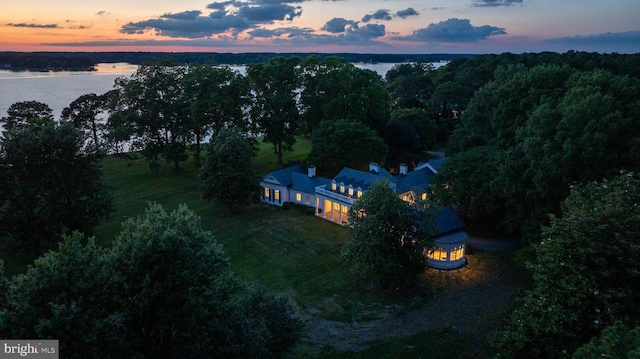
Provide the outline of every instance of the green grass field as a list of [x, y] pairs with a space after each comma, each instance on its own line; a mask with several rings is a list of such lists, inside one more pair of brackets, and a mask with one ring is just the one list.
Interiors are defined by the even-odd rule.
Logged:
[[[339, 261], [340, 250], [344, 242], [344, 228], [302, 213], [295, 209], [285, 210], [262, 204], [254, 204], [231, 216], [213, 201], [208, 203], [200, 198], [198, 172], [192, 162], [183, 164], [182, 170], [175, 172], [169, 163], [152, 172], [143, 158], [130, 161], [117, 158], [107, 158], [104, 163], [106, 179], [114, 198], [115, 211], [111, 220], [99, 226], [96, 232], [96, 242], [108, 246], [119, 232], [122, 221], [143, 214], [149, 202], [156, 202], [171, 210], [184, 203], [200, 217], [204, 228], [212, 232], [217, 241], [223, 245], [225, 253], [230, 259], [235, 272], [248, 282], [260, 284], [276, 292], [288, 292], [303, 307], [314, 306], [325, 297], [340, 293], [353, 293], [354, 279], [348, 275], [346, 267]], [[254, 162], [257, 171], [261, 175], [277, 168], [276, 158], [267, 145], [261, 145], [260, 151]], [[309, 139], [300, 138], [293, 151], [285, 154], [285, 162], [298, 161], [304, 158], [310, 147]]]
[[[291, 296], [303, 311], [313, 310], [325, 318], [344, 321], [367, 320], [361, 316], [362, 311], [370, 313], [398, 299], [372, 293], [360, 279], [350, 274], [346, 266], [340, 259], [340, 251], [346, 240], [345, 228], [304, 213], [294, 208], [286, 210], [262, 204], [254, 204], [231, 216], [214, 202], [202, 201], [199, 192], [198, 170], [191, 161], [182, 164], [183, 168], [179, 171], [174, 171], [171, 164], [162, 164], [157, 170], [151, 170], [143, 157], [131, 161], [110, 156], [104, 160], [105, 179], [109, 186], [114, 200], [114, 211], [110, 220], [100, 225], [95, 232], [96, 242], [108, 247], [120, 231], [122, 222], [143, 214], [149, 202], [156, 202], [171, 210], [184, 203], [200, 217], [204, 228], [212, 232], [217, 241], [223, 245], [225, 255], [230, 258], [235, 273], [248, 283], [259, 284], [274, 292]], [[268, 145], [261, 143], [259, 153], [252, 164], [260, 176], [277, 168], [276, 157]], [[8, 275], [23, 272], [31, 260], [27, 254], [2, 248]], [[403, 338], [381, 343], [372, 343], [373, 347], [388, 352], [391, 356], [407, 354], [416, 349], [403, 344]], [[294, 151], [285, 153], [284, 162], [289, 163], [304, 160], [311, 147], [310, 139], [298, 138]], [[303, 353], [316, 357], [353, 357], [351, 353], [341, 353], [330, 351], [326, 353]], [[455, 334], [449, 333], [448, 338], [453, 341], [461, 339]], [[327, 305], [327, 298], [331, 298], [331, 305]], [[468, 339], [461, 337], [468, 344]]]

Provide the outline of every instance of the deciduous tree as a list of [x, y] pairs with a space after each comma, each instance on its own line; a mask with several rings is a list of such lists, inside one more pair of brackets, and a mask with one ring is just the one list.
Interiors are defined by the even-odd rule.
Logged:
[[631, 359], [640, 357], [640, 327], [637, 326], [632, 329], [627, 328], [621, 321], [616, 321], [613, 325], [604, 329], [598, 337], [592, 338], [590, 342], [582, 346], [573, 354], [572, 358], [577, 359], [591, 359], [612, 358]]
[[327, 57], [322, 60], [317, 56], [308, 56], [302, 63], [302, 86], [301, 101], [305, 133], [311, 134], [322, 121], [330, 120], [347, 119], [362, 122], [374, 130], [381, 131], [388, 118], [391, 104], [391, 100], [388, 92], [384, 87], [380, 77], [376, 72], [358, 68], [344, 59], [334, 56]]
[[432, 210], [419, 205], [411, 205], [399, 198], [385, 179], [373, 183], [369, 189], [353, 206], [349, 212], [350, 229], [351, 241], [344, 246], [342, 254], [354, 273], [376, 281], [383, 287], [406, 287], [415, 283], [426, 266], [425, 248], [429, 248], [431, 244], [430, 239], [435, 227], [435, 222]]
[[[130, 78], [117, 78], [115, 86], [117, 92], [117, 101], [113, 110], [117, 113], [111, 117], [112, 122], [109, 126], [115, 131], [125, 132], [129, 137], [132, 150], [140, 150], [152, 166], [161, 158], [173, 163], [175, 169], [179, 169], [179, 163], [188, 159], [187, 146], [192, 139], [193, 125], [189, 119], [189, 101], [185, 94], [183, 80], [186, 68], [175, 63], [170, 64], [145, 64], [140, 66]], [[120, 132], [119, 137], [124, 134]]]
[[76, 233], [61, 243], [57, 252], [50, 252], [34, 262], [26, 274], [15, 276], [9, 286], [6, 310], [0, 309], [0, 337], [56, 338], [60, 340], [66, 358], [110, 358], [114, 357], [143, 358], [259, 357], [266, 358], [282, 357], [300, 337], [301, 323], [294, 317], [287, 301], [259, 288], [248, 288], [232, 273], [230, 263], [211, 234], [202, 228], [199, 219], [183, 205], [168, 214], [160, 205], [151, 204], [145, 216], [127, 221], [110, 250], [97, 247], [91, 239], [86, 245], [82, 236]]
[[328, 173], [336, 173], [344, 167], [359, 168], [366, 166], [373, 160], [383, 164], [387, 153], [387, 146], [376, 133], [361, 122], [341, 119], [333, 121], [323, 121], [313, 133], [311, 151], [309, 155], [309, 161]]
[[278, 165], [282, 166], [282, 156], [284, 151], [290, 151], [295, 141], [295, 136], [298, 132], [300, 115], [297, 100], [300, 89], [300, 59], [296, 57], [287, 58], [281, 57], [275, 57], [264, 63], [247, 65], [247, 76], [251, 79], [255, 96], [255, 102], [251, 108], [252, 117], [263, 136], [263, 142], [272, 144], [274, 152], [277, 157]]
[[233, 127], [245, 134], [256, 132], [253, 124], [249, 118], [249, 108], [253, 99], [250, 92], [250, 84], [247, 78], [227, 67], [216, 67], [209, 65], [200, 65], [194, 64], [189, 66], [184, 79], [184, 85], [186, 94], [189, 99], [189, 115], [192, 123], [196, 146], [195, 161], [198, 166], [200, 162], [200, 145], [202, 140], [209, 136], [216, 136], [225, 127]]
[[252, 200], [259, 191], [258, 178], [254, 172], [252, 162], [254, 156], [253, 149], [247, 138], [233, 128], [225, 128], [218, 132], [207, 148], [205, 161], [200, 173], [201, 189], [202, 197], [207, 200], [215, 199], [231, 212], [242, 206], [250, 204]]
[[53, 119], [53, 111], [47, 104], [36, 101], [25, 101], [21, 102], [17, 102], [11, 105], [7, 111], [8, 116], [0, 118], [0, 122], [3, 126], [5, 131], [18, 130], [28, 123], [30, 119], [39, 118], [44, 118]]
[[626, 172], [609, 181], [594, 182], [574, 188], [562, 206], [562, 215], [558, 217], [552, 215], [550, 224], [543, 228], [539, 243], [534, 245], [536, 257], [530, 268], [533, 275], [532, 287], [522, 296], [506, 324], [494, 338], [494, 343], [504, 356], [523, 358], [559, 358], [571, 353], [617, 319], [629, 325], [636, 325], [640, 319], [640, 310], [637, 304], [640, 298], [636, 289], [640, 282], [640, 247], [637, 242], [640, 232], [640, 182], [634, 174]]
[[107, 95], [97, 95], [93, 93], [80, 96], [67, 107], [63, 109], [61, 117], [63, 121], [68, 121], [72, 123], [75, 128], [85, 133], [89, 140], [88, 145], [99, 151], [104, 150], [104, 144], [106, 140], [106, 122], [108, 106]]
[[108, 216], [111, 210], [111, 200], [102, 177], [102, 170], [95, 152], [89, 152], [83, 149], [83, 135], [69, 123], [57, 124], [50, 119], [32, 119], [23, 129], [11, 132], [0, 143], [0, 173], [0, 232], [16, 243], [37, 251], [45, 247], [47, 243], [58, 241], [61, 234], [70, 233], [75, 229], [90, 234], [97, 224]]

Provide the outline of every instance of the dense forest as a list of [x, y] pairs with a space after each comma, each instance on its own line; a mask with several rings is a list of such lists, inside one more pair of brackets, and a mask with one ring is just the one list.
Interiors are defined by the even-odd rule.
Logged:
[[[301, 137], [311, 138], [312, 147], [303, 164], [314, 164], [329, 177], [344, 166], [363, 168], [374, 159], [394, 173], [402, 162], [412, 168], [427, 158], [429, 150], [445, 151], [449, 159], [433, 179], [430, 200], [454, 207], [472, 229], [514, 241], [522, 247], [520, 256], [532, 277], [528, 287], [491, 340], [494, 351], [504, 358], [568, 357], [573, 353], [589, 353], [612, 341], [631, 357], [637, 353], [639, 314], [640, 256], [640, 216], [637, 204], [640, 194], [640, 54], [544, 53], [462, 56], [437, 69], [421, 58], [394, 66], [385, 76], [353, 66], [354, 57], [308, 55], [230, 54], [225, 62], [211, 54], [134, 54], [93, 54], [78, 62], [146, 61], [131, 77], [118, 79], [110, 93], [83, 95], [66, 108], [58, 124], [45, 103], [16, 102], [0, 122], [5, 127], [0, 142], [0, 237], [36, 250], [76, 230], [89, 233], [109, 211], [111, 205], [100, 176], [98, 162], [106, 155], [143, 156], [153, 170], [164, 160], [178, 172], [189, 158], [202, 166], [207, 198], [216, 198], [231, 211], [250, 203], [256, 192], [246, 179], [255, 180], [255, 173], [236, 171], [233, 178], [210, 164], [228, 153], [227, 166], [255, 157], [258, 139], [270, 145], [279, 167], [285, 166], [284, 156]], [[98, 255], [117, 276], [127, 276], [111, 265], [125, 261], [129, 246], [125, 235], [138, 232], [132, 223], [113, 253]], [[269, 316], [263, 329], [290, 345], [295, 339], [296, 322], [288, 328], [270, 328]], [[212, 63], [247, 63], [246, 76]], [[11, 302], [13, 312], [5, 311], [7, 325], [14, 323], [19, 304]], [[15, 294], [29, 297], [30, 283], [22, 281]], [[201, 165], [204, 143], [213, 138], [212, 145]], [[168, 217], [161, 209], [151, 207], [149, 216]], [[604, 344], [590, 338], [614, 332], [617, 337], [600, 337]], [[225, 179], [222, 192], [212, 184]], [[149, 225], [139, 222], [142, 237]], [[68, 238], [64, 249], [78, 244]], [[244, 183], [231, 193], [233, 183]], [[105, 323], [113, 319], [103, 312]], [[260, 336], [268, 349], [268, 337]], [[272, 308], [284, 307], [274, 301]]]

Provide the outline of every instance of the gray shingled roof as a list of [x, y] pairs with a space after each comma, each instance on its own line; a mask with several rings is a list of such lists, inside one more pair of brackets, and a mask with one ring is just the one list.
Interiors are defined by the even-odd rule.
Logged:
[[346, 185], [345, 186], [351, 185], [355, 188], [361, 187], [363, 191], [366, 191], [373, 182], [379, 179], [385, 178], [393, 182], [393, 176], [387, 171], [383, 168], [381, 168], [379, 173], [373, 172], [374, 171], [365, 172], [345, 167], [333, 178], [338, 184], [342, 182]]
[[280, 184], [286, 187], [292, 184], [292, 173], [305, 173], [300, 165], [295, 165], [289, 167], [272, 172], [266, 175], [265, 178], [271, 176], [275, 178]]
[[406, 192], [410, 190], [416, 190], [420, 191], [426, 189], [429, 185], [430, 181], [434, 174], [427, 166], [423, 168], [419, 169], [409, 172], [405, 175], [399, 175], [395, 176], [397, 183], [397, 193], [402, 193]]
[[315, 177], [309, 177], [308, 174], [302, 173], [291, 173], [292, 180], [292, 184], [291, 188], [297, 191], [309, 193], [314, 193], [317, 186], [325, 185], [329, 186], [331, 180], [326, 178], [314, 176]]
[[442, 235], [450, 232], [457, 231], [461, 230], [464, 226], [463, 222], [457, 215], [450, 206], [444, 206], [439, 212], [436, 217], [437, 227], [437, 235]]

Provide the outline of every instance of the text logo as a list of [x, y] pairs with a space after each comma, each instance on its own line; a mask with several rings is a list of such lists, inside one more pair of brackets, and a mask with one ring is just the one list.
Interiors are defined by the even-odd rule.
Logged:
[[0, 340], [0, 359], [21, 358], [36, 358], [59, 359], [59, 340], [44, 340], [32, 339], [30, 340]]

